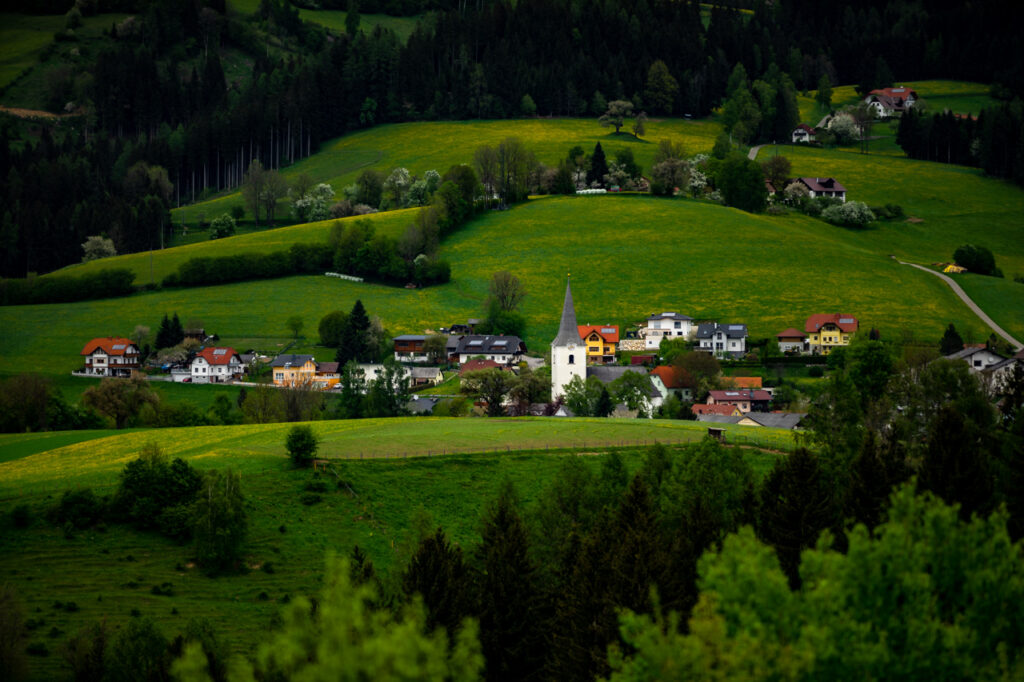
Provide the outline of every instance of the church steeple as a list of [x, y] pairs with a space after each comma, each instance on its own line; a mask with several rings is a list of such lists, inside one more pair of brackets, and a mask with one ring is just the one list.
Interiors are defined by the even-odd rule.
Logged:
[[579, 334], [569, 278], [567, 276], [567, 284], [562, 314], [558, 332], [551, 346], [557, 346], [578, 345], [581, 340]]

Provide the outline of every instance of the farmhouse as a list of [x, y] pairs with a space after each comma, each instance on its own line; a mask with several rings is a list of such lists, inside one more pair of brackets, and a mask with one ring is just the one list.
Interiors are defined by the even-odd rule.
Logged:
[[745, 414], [753, 411], [768, 412], [772, 396], [766, 391], [761, 390], [741, 389], [743, 390], [719, 390], [711, 391], [707, 401], [709, 405], [732, 405], [739, 409], [741, 413]]
[[415, 367], [410, 370], [411, 383], [413, 386], [436, 385], [441, 383], [443, 376], [440, 368]]
[[428, 358], [425, 348], [426, 335], [401, 335], [393, 338], [394, 346], [394, 357], [396, 361], [403, 362], [427, 362]]
[[193, 383], [214, 383], [227, 381], [241, 376], [244, 371], [244, 366], [238, 353], [231, 347], [208, 347], [203, 349], [193, 357], [190, 363], [190, 375]]
[[692, 318], [675, 312], [664, 312], [659, 314], [653, 314], [648, 317], [646, 327], [643, 331], [645, 335], [645, 349], [658, 349], [663, 338], [676, 337], [689, 338], [693, 331]]
[[873, 110], [879, 118], [887, 118], [901, 114], [913, 106], [917, 98], [917, 93], [911, 89], [900, 87], [892, 87], [872, 90], [863, 101]]
[[792, 143], [807, 143], [815, 140], [815, 129], [806, 124], [802, 123], [792, 131]]
[[784, 353], [801, 353], [807, 351], [807, 335], [794, 328], [789, 328], [775, 335], [778, 341], [780, 351]]
[[615, 361], [616, 347], [619, 341], [619, 327], [614, 325], [595, 326], [591, 325], [578, 325], [579, 334], [586, 347], [586, 357], [588, 364], [600, 363], [605, 364]]
[[80, 354], [85, 357], [83, 373], [88, 375], [114, 377], [129, 377], [140, 368], [140, 357], [139, 350], [136, 344], [130, 340], [122, 337], [101, 337], [93, 339], [86, 344]]
[[961, 359], [967, 363], [972, 372], [980, 372], [1005, 362], [1006, 358], [988, 349], [985, 344], [979, 344], [966, 347], [962, 350], [944, 357], [951, 360]]
[[838, 199], [845, 203], [846, 199], [846, 189], [836, 179], [829, 177], [800, 177], [795, 180], [804, 185], [808, 190], [810, 198], [823, 197]]
[[849, 345], [851, 338], [858, 328], [859, 324], [857, 319], [851, 315], [839, 314], [817, 314], [809, 317], [805, 324], [805, 330], [808, 335], [807, 348], [811, 353], [827, 355], [833, 347]]
[[518, 336], [476, 335], [467, 335], [456, 337], [449, 337], [447, 348], [449, 359], [461, 364], [472, 358], [480, 357], [503, 364], [509, 365], [518, 362], [526, 351], [525, 343]]
[[687, 371], [679, 367], [664, 365], [660, 365], [651, 370], [650, 375], [659, 377], [666, 390], [666, 395], [671, 394], [676, 396], [684, 401], [691, 401], [694, 382]]
[[719, 356], [730, 355], [734, 357], [744, 355], [746, 351], [747, 328], [745, 324], [733, 324], [703, 323], [698, 325], [696, 336], [699, 342], [698, 349]]

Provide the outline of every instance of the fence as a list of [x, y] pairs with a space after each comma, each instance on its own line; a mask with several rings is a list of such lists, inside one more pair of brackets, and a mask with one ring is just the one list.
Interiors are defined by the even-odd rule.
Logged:
[[354, 282], [363, 282], [364, 278], [344, 274], [331, 272], [325, 272], [325, 276], [338, 278]]
[[[652, 446], [658, 444], [669, 446], [685, 445], [699, 441], [707, 434], [704, 430], [693, 430], [685, 438], [675, 439], [604, 440], [581, 440], [537, 445], [533, 444], [484, 446], [446, 447], [418, 450], [399, 450], [387, 452], [354, 452], [339, 456], [320, 456], [327, 460], [372, 459], [400, 459], [451, 455], [556, 452], [606, 451], [614, 449], [626, 449]], [[742, 434], [726, 431], [723, 444], [768, 449], [791, 453], [795, 450], [797, 444], [793, 436], [787, 433]]]

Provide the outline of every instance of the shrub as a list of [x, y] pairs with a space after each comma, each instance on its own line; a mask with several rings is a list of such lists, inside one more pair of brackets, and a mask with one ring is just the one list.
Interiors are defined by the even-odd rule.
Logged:
[[181, 542], [189, 540], [192, 534], [193, 512], [191, 503], [167, 507], [161, 512], [156, 522], [156, 528], [162, 535]]
[[139, 529], [156, 529], [162, 532], [167, 531], [170, 537], [182, 539], [182, 510], [164, 512], [171, 508], [187, 505], [194, 499], [201, 485], [201, 476], [191, 465], [178, 457], [169, 463], [156, 444], [151, 443], [146, 445], [138, 458], [127, 464], [121, 472], [119, 488], [115, 496], [113, 506], [123, 518]]
[[210, 239], [218, 239], [234, 235], [236, 231], [236, 223], [234, 218], [228, 214], [223, 214], [213, 220], [210, 226]]
[[994, 257], [991, 251], [986, 247], [969, 244], [965, 244], [956, 249], [953, 255], [953, 258], [957, 265], [964, 267], [969, 271], [977, 274], [988, 275], [992, 275], [996, 269]]
[[827, 207], [822, 212], [821, 217], [831, 223], [838, 225], [852, 227], [862, 227], [875, 220], [874, 214], [863, 202], [849, 201], [844, 203]]
[[230, 215], [236, 222], [241, 221], [244, 217], [245, 213], [245, 209], [243, 205], [237, 204], [231, 207], [230, 211]]
[[319, 503], [323, 499], [320, 495], [313, 493], [307, 493], [300, 496], [300, 501], [303, 505], [307, 506], [311, 506]]
[[824, 369], [820, 366], [813, 366], [808, 369], [808, 376], [814, 378], [821, 378], [824, 374]]
[[229, 470], [224, 471], [210, 471], [206, 473], [202, 493], [196, 499], [193, 531], [195, 539], [197, 559], [206, 573], [215, 574], [229, 570], [238, 564], [241, 557], [242, 545], [247, 533], [247, 520], [239, 475]]
[[26, 653], [32, 656], [45, 657], [49, 655], [49, 651], [45, 644], [41, 642], [31, 642], [26, 648]]
[[72, 536], [75, 529], [85, 529], [97, 523], [103, 516], [105, 512], [105, 500], [96, 496], [90, 488], [65, 491], [57, 504], [51, 511], [51, 521], [64, 527], [66, 532], [71, 531]]
[[303, 490], [315, 493], [324, 493], [328, 491], [328, 486], [325, 481], [318, 479], [310, 480], [304, 485]]
[[[107, 667], [105, 679], [113, 681], [144, 680], [169, 680], [170, 653], [167, 640], [149, 619], [136, 619], [128, 623], [111, 642], [106, 662]], [[137, 613], [135, 608], [133, 615]]]
[[131, 270], [124, 268], [101, 270], [97, 272], [80, 276], [48, 275], [31, 279], [0, 279], [0, 305], [17, 305], [74, 302], [86, 300], [124, 296], [133, 292], [132, 284], [136, 276]]
[[286, 439], [286, 448], [294, 468], [304, 468], [310, 466], [317, 452], [319, 442], [311, 427], [307, 425], [298, 425], [291, 428]]

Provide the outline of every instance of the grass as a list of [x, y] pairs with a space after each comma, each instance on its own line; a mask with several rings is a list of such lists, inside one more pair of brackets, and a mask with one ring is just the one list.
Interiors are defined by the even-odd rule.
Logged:
[[[958, 114], [977, 114], [982, 108], [993, 106], [998, 103], [989, 94], [989, 86], [983, 84], [963, 81], [935, 80], [901, 82], [896, 85], [914, 89], [925, 102], [929, 111], [938, 112], [949, 109]], [[827, 112], [822, 110], [814, 99], [816, 92], [812, 90], [807, 97], [797, 96], [801, 120], [815, 126]], [[853, 85], [833, 87], [832, 108], [837, 110], [846, 106], [855, 105], [862, 99], [856, 92]]]
[[[0, 465], [0, 525], [5, 551], [0, 554], [0, 570], [23, 602], [28, 617], [45, 622], [25, 641], [45, 641], [52, 654], [47, 658], [30, 658], [32, 680], [48, 680], [64, 675], [56, 646], [84, 625], [103, 619], [114, 629], [128, 624], [133, 608], [152, 620], [171, 638], [193, 618], [208, 618], [232, 653], [251, 655], [288, 597], [317, 591], [326, 552], [348, 553], [356, 543], [368, 553], [381, 573], [405, 559], [414, 518], [425, 514], [467, 552], [477, 544], [480, 512], [505, 480], [513, 482], [527, 510], [552, 481], [568, 452], [488, 454], [406, 459], [348, 460], [336, 468], [356, 494], [335, 487], [333, 475], [325, 479], [331, 485], [319, 504], [304, 507], [297, 501], [313, 473], [288, 469], [282, 453], [283, 427], [200, 428], [158, 432], [162, 447], [173, 455], [187, 457], [199, 469], [232, 467], [241, 471], [250, 523], [246, 562], [250, 573], [209, 579], [189, 564], [191, 550], [154, 535], [139, 533], [121, 526], [80, 532], [69, 538], [42, 518], [45, 509], [67, 488], [90, 484], [100, 495], [113, 493], [122, 464], [135, 456], [147, 434], [126, 434], [32, 455]], [[477, 420], [408, 420], [354, 424], [358, 437], [379, 442], [419, 442], [419, 428], [429, 425], [432, 439], [443, 433], [454, 439], [476, 435], [488, 442], [508, 443], [508, 422]], [[561, 426], [530, 419], [522, 422], [528, 430], [541, 423], [543, 435], [559, 428], [562, 432], [649, 431], [652, 423], [568, 420]], [[776, 455], [746, 448], [743, 454], [760, 477], [773, 465]], [[345, 441], [348, 423], [314, 424], [328, 439], [328, 448]], [[19, 503], [32, 508], [33, 522], [29, 529], [14, 529], [8, 512]], [[629, 471], [639, 469], [643, 453], [628, 449], [621, 454]], [[155, 596], [149, 588], [171, 582], [174, 596]], [[604, 456], [588, 449], [585, 462], [596, 471]], [[0, 436], [0, 454], [5, 453], [17, 437]], [[78, 610], [55, 607], [73, 601]], [[52, 640], [46, 634], [52, 627], [59, 631]], [[684, 450], [674, 449], [674, 457], [686, 456]]]
[[[396, 17], [384, 14], [361, 14], [360, 30], [371, 33], [376, 26], [395, 32], [399, 39], [404, 43], [412, 33], [421, 16], [401, 17]], [[314, 10], [299, 8], [300, 19], [321, 25], [330, 30], [340, 32], [346, 32], [345, 20], [348, 12], [337, 10]], [[258, 11], [260, 2], [256, 0], [229, 0], [228, 6], [231, 11], [243, 14], [252, 14]]]
[[[317, 182], [327, 182], [339, 193], [367, 168], [374, 168], [386, 174], [396, 167], [403, 167], [418, 175], [433, 169], [442, 173], [455, 164], [471, 164], [475, 150], [484, 145], [494, 146], [507, 137], [519, 137], [547, 165], [556, 165], [577, 144], [590, 153], [599, 141], [609, 160], [621, 149], [632, 148], [637, 162], [649, 173], [659, 139], [668, 138], [681, 141], [689, 154], [710, 151], [721, 126], [715, 121], [687, 121], [679, 119], [651, 119], [645, 137], [638, 139], [631, 134], [623, 132], [616, 134], [600, 126], [595, 119], [517, 119], [513, 120], [412, 123], [382, 125], [323, 143], [317, 153], [282, 170], [282, 174], [290, 180], [305, 172]], [[182, 223], [181, 212], [191, 222], [201, 211], [209, 218], [231, 210], [231, 206], [243, 204], [240, 193], [234, 192], [172, 212], [175, 224]]]
[[61, 15], [34, 16], [4, 12], [0, 14], [0, 87], [6, 86], [16, 79], [25, 70], [35, 64], [41, 53], [53, 40], [53, 34], [64, 27], [65, 18]]

